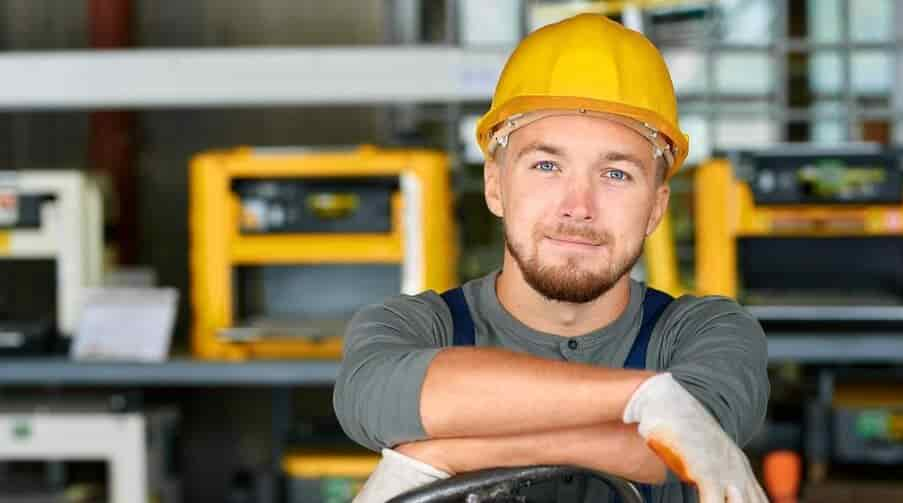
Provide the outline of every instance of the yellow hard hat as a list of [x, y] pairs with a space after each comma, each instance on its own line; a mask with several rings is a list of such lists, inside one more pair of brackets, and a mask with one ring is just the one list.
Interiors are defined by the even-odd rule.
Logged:
[[687, 157], [689, 145], [688, 137], [680, 130], [677, 113], [677, 102], [669, 72], [661, 55], [651, 42], [641, 34], [599, 14], [582, 14], [537, 30], [524, 38], [508, 60], [499, 78], [490, 109], [478, 122], [476, 133], [478, 142], [486, 158], [491, 158], [497, 138], [503, 143], [507, 136], [497, 137], [496, 133], [504, 127], [509, 132], [532, 121], [519, 119], [535, 112], [587, 113], [618, 118], [622, 124], [635, 124], [648, 131], [644, 135], [656, 144], [664, 137], [669, 161], [668, 178], [677, 171]]

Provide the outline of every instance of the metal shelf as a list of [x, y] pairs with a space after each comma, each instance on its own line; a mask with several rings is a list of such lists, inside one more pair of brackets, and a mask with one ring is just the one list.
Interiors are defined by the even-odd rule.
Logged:
[[511, 48], [469, 50], [446, 45], [422, 45], [418, 46], [390, 46], [152, 50], [148, 49], [7, 52], [0, 54], [0, 74], [5, 76], [0, 90], [0, 109], [85, 108], [122, 108], [244, 106], [274, 105], [416, 103], [488, 100]]
[[880, 322], [903, 321], [903, 306], [829, 306], [807, 305], [790, 306], [772, 305], [770, 306], [747, 306], [748, 312], [763, 322], [785, 321], [802, 322], [825, 322], [842, 321], [865, 322]]
[[854, 364], [863, 363], [884, 364], [903, 363], [903, 333], [875, 335], [850, 333], [850, 334], [825, 335], [816, 333], [786, 335], [778, 333], [767, 333], [769, 359], [770, 363], [791, 362], [810, 364]]
[[[61, 357], [51, 358], [0, 358], [0, 386], [43, 386], [48, 385], [66, 387], [92, 386], [133, 387], [192, 387], [215, 386], [257, 387], [281, 387], [334, 384], [339, 370], [339, 361], [272, 361], [216, 362], [179, 358], [162, 363], [78, 362]], [[791, 361], [806, 364], [903, 363], [903, 334], [869, 335], [848, 334], [838, 335], [768, 333], [769, 362], [776, 363]]]
[[10, 358], [0, 359], [0, 386], [30, 386], [34, 385], [142, 387], [263, 386], [333, 385], [338, 374], [339, 363], [331, 361], [275, 361], [213, 362], [188, 359], [175, 359], [162, 363], [78, 362], [61, 357], [58, 358]]

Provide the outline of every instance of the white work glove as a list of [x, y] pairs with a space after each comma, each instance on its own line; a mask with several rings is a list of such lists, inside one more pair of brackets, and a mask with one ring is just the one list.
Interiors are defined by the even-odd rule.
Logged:
[[430, 465], [390, 449], [382, 449], [382, 458], [375, 469], [354, 499], [352, 503], [383, 503], [396, 496], [440, 479], [447, 479], [450, 475]]
[[638, 431], [653, 451], [683, 480], [694, 484], [699, 492], [700, 503], [768, 503], [765, 493], [759, 485], [744, 453], [723, 430], [713, 416], [667, 372], [648, 379], [641, 384], [631, 397], [624, 411], [623, 419], [624, 423], [638, 423]]

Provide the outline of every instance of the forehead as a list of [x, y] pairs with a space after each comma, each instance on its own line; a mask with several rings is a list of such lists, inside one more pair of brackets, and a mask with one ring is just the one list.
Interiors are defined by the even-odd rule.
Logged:
[[509, 137], [508, 151], [515, 153], [530, 147], [538, 142], [555, 145], [559, 149], [576, 154], [580, 152], [595, 153], [614, 150], [632, 154], [651, 161], [653, 147], [650, 142], [636, 131], [621, 124], [601, 118], [574, 114], [548, 117], [536, 121], [514, 131]]

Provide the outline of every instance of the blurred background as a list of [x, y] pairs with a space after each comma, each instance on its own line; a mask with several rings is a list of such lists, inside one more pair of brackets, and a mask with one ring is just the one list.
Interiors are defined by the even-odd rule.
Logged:
[[344, 323], [361, 306], [393, 294], [445, 289], [488, 273], [501, 264], [502, 228], [484, 207], [481, 156], [473, 137], [476, 119], [487, 110], [496, 79], [512, 47], [530, 31], [580, 12], [599, 12], [647, 35], [664, 53], [678, 95], [681, 125], [692, 141], [688, 163], [673, 180], [671, 211], [632, 275], [673, 294], [717, 294], [735, 297], [759, 319], [768, 333], [772, 399], [766, 425], [746, 450], [774, 501], [903, 501], [903, 372], [903, 150], [903, 4], [892, 0], [669, 0], [597, 1], [483, 0], [193, 0], [182, 2], [135, 0], [0, 0], [0, 276], [0, 501], [301, 501], [348, 502], [377, 459], [349, 444], [333, 417], [331, 399]]

